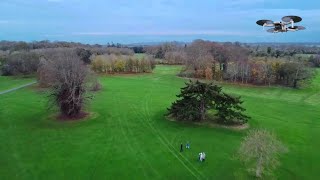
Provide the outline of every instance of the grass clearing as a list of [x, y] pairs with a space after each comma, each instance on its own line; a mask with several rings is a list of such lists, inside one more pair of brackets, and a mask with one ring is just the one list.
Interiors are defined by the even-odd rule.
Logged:
[[18, 87], [22, 85], [30, 83], [36, 80], [34, 79], [36, 78], [26, 77], [27, 78], [22, 77], [18, 77], [4, 76], [0, 76], [0, 92], [3, 91]]
[[[100, 77], [103, 88], [87, 106], [87, 111], [94, 113], [87, 121], [73, 122], [59, 122], [52, 119], [53, 110], [47, 110], [46, 96], [30, 87], [22, 89], [0, 96], [0, 166], [0, 179], [253, 179], [234, 157], [242, 138], [248, 130], [238, 131], [222, 128], [215, 128], [169, 121], [164, 116], [167, 107], [171, 105], [186, 80], [175, 76], [182, 66], [156, 66], [155, 73], [131, 76], [114, 76]], [[289, 152], [282, 157], [280, 166], [274, 173], [275, 179], [316, 179], [318, 175], [317, 167], [320, 167], [320, 157], [318, 153], [320, 143], [317, 139], [320, 135], [320, 96], [319, 92], [320, 76], [318, 75], [310, 88], [300, 90], [272, 87], [268, 88], [260, 87], [242, 87], [231, 85], [224, 85], [222, 90], [237, 95], [241, 95], [245, 101], [244, 106], [247, 110], [246, 114], [253, 118], [249, 121], [250, 128], [264, 128], [274, 131], [280, 140], [289, 148]], [[191, 141], [191, 149], [179, 152], [180, 142]], [[206, 152], [207, 157], [205, 163], [198, 163], [197, 156], [200, 151]], [[6, 80], [1, 78], [1, 82], [11, 84]]]
[[143, 53], [135, 53], [134, 56], [139, 59], [141, 59], [147, 54]]

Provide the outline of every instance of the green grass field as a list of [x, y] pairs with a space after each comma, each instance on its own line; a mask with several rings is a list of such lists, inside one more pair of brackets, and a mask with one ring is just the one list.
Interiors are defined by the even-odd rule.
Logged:
[[27, 77], [29, 78], [20, 78], [22, 77], [17, 78], [8, 76], [0, 76], [0, 92], [3, 91], [11, 89], [22, 85], [27, 84], [34, 81], [36, 80], [33, 78]]
[[[87, 111], [91, 112], [91, 116], [86, 120], [78, 122], [59, 122], [53, 119], [55, 110], [47, 110], [47, 102], [45, 94], [30, 87], [11, 92], [0, 96], [0, 179], [128, 179], [254, 179], [234, 157], [242, 139], [247, 130], [238, 131], [221, 128], [213, 128], [169, 121], [164, 118], [167, 108], [176, 98], [175, 96], [184, 85], [185, 80], [175, 76], [181, 67], [177, 66], [157, 66], [153, 74], [100, 77], [103, 88], [87, 106]], [[320, 146], [320, 124], [319, 120], [320, 108], [320, 76], [316, 77], [311, 87], [303, 90], [295, 90], [286, 88], [240, 87], [226, 84], [223, 89], [227, 92], [242, 96], [247, 113], [252, 118], [249, 122], [251, 128], [265, 128], [275, 132], [283, 143], [289, 148], [289, 152], [281, 157], [281, 166], [274, 171], [273, 177], [277, 179], [317, 179], [320, 162], [319, 150]], [[191, 141], [191, 149], [180, 154], [179, 150], [180, 142]], [[207, 157], [205, 163], [198, 163], [197, 156], [200, 151], [206, 152]]]
[[137, 58], [141, 59], [147, 55], [144, 53], [136, 53], [133, 55]]

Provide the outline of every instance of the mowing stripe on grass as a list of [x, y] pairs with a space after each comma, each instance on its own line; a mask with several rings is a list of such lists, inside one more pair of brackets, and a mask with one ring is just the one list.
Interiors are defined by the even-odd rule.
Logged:
[[[158, 87], [158, 84], [153, 82], [151, 90], [149, 92], [146, 96], [147, 97], [145, 103], [145, 113], [146, 119], [151, 120], [150, 116], [151, 118], [149, 107], [149, 102], [148, 100], [152, 101], [152, 99], [151, 97], [153, 93], [153, 90], [157, 84]], [[166, 142], [167, 146], [171, 147], [171, 149], [175, 150], [175, 148], [166, 137], [159, 129], [152, 125], [149, 120], [149, 124], [152, 126], [163, 139]], [[191, 162], [183, 155], [179, 153], [178, 155], [180, 155], [191, 167], [194, 170], [202, 177], [200, 178], [206, 179], [204, 175], [194, 166], [192, 162]], [[162, 76], [159, 76], [159, 80], [160, 79], [165, 76], [164, 75], [160, 75]], [[157, 82], [157, 79], [156, 80]]]
[[[145, 110], [145, 119], [148, 123], [148, 124], [155, 132], [165, 143], [167, 147], [171, 149], [173, 151], [175, 151], [175, 149], [174, 147], [169, 141], [158, 128], [157, 128], [150, 123], [151, 119], [150, 117], [151, 117], [149, 109], [149, 104], [148, 100], [152, 99], [150, 97], [153, 92], [152, 93], [153, 88], [151, 88], [151, 91], [145, 96], [149, 98], [146, 98], [144, 112]], [[191, 165], [191, 169], [193, 169], [197, 174], [201, 176], [201, 178], [206, 179], [202, 173], [184, 156], [182, 154], [178, 153], [178, 157], [179, 156], [183, 158], [181, 159], [186, 161], [186, 166], [188, 163], [190, 167]], [[199, 178], [198, 176], [197, 178]], [[154, 85], [153, 86], [154, 88]]]
[[151, 128], [152, 132], [159, 140], [164, 146], [165, 147], [166, 147], [173, 156], [177, 158], [182, 165], [192, 174], [195, 178], [200, 179], [194, 172], [194, 171], [189, 168], [181, 158], [179, 158], [174, 151], [174, 149], [173, 151], [160, 135], [154, 127], [155, 126], [152, 126], [148, 119], [143, 115], [144, 120], [148, 123], [146, 124]]
[[17, 90], [31, 85], [37, 83], [35, 81], [30, 83], [29, 83], [18, 87], [7, 90], [0, 92], [0, 95], [4, 94]]
[[191, 162], [182, 155], [178, 153], [178, 156], [175, 152], [174, 147], [170, 144], [168, 140], [157, 128], [152, 125], [150, 121], [151, 121], [150, 114], [148, 106], [149, 106], [148, 99], [150, 99], [150, 97], [152, 93], [152, 89], [151, 87], [151, 91], [149, 91], [145, 97], [144, 106], [143, 110], [145, 111], [143, 113], [139, 115], [137, 108], [138, 110], [138, 108], [133, 105], [131, 107], [135, 109], [134, 112], [137, 115], [143, 117], [140, 119], [144, 119], [144, 123], [142, 120], [142, 124], [145, 126], [148, 126], [151, 131], [159, 140], [168, 151], [176, 158], [177, 158], [182, 165], [197, 179], [206, 179], [200, 171], [195, 168]]

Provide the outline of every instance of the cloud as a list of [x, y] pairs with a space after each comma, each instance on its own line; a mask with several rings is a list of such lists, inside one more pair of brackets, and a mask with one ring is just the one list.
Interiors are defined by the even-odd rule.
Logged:
[[65, 37], [65, 35], [61, 34], [45, 34], [44, 37], [49, 37], [47, 38], [52, 37]]
[[65, 0], [48, 0], [48, 2], [56, 3], [63, 2]]
[[[266, 0], [227, 0], [229, 1], [225, 1], [225, 3], [222, 2], [218, 5], [220, 6], [225, 10], [232, 10], [230, 11], [237, 9], [237, 10], [242, 9], [249, 9], [259, 7], [264, 7], [266, 3]], [[269, 0], [269, 3], [274, 1], [276, 0]]]
[[253, 5], [260, 4], [265, 2], [265, 0], [231, 0], [231, 1], [226, 4], [233, 6], [236, 5]]
[[201, 30], [191, 31], [185, 30], [181, 31], [179, 30], [177, 31], [158, 31], [150, 32], [152, 31], [146, 32], [75, 32], [71, 34], [74, 36], [101, 36], [120, 35], [147, 35], [164, 36], [179, 35], [177, 36], [192, 35], [211, 35], [230, 36], [252, 36], [253, 34], [252, 32], [242, 31], [238, 31], [218, 30]]
[[320, 14], [320, 9], [310, 9], [306, 10], [298, 9], [251, 9], [253, 10], [238, 11], [233, 13], [240, 15], [246, 15], [249, 17], [253, 15], [257, 16], [263, 15], [276, 16], [295, 15], [307, 17], [311, 17], [318, 18]]

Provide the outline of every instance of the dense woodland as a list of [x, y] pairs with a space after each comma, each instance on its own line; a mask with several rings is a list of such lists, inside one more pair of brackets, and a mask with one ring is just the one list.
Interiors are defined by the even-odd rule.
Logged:
[[[242, 44], [237, 42], [233, 43], [221, 43], [199, 40], [195, 40], [194, 42], [185, 44], [176, 42], [166, 43], [150, 46], [127, 46], [113, 43], [105, 45], [93, 45], [69, 42], [56, 42], [42, 41], [29, 43], [4, 41], [0, 41], [0, 69], [2, 75], [26, 75], [36, 73], [41, 57], [45, 57], [47, 53], [56, 49], [63, 49], [66, 51], [75, 51], [78, 57], [86, 64], [91, 66], [92, 70], [98, 73], [134, 73], [151, 72], [157, 62], [159, 64], [174, 64], [185, 65], [185, 68], [180, 72], [179, 76], [194, 78], [201, 78], [211, 80], [224, 81], [236, 83], [247, 83], [259, 85], [277, 85], [288, 86], [296, 88], [305, 84], [311, 79], [314, 73], [313, 69], [320, 66], [320, 47], [316, 46], [312, 46], [289, 44]], [[133, 55], [136, 53], [145, 53], [148, 54], [141, 59]]]
[[147, 73], [152, 72], [152, 71], [155, 67], [156, 63], [154, 59], [150, 56], [146, 56], [141, 59], [138, 58], [133, 56], [123, 55], [119, 55], [112, 54], [108, 55], [98, 55], [94, 57], [93, 56], [92, 66], [92, 70], [93, 70], [98, 73], [106, 73], [110, 74], [117, 73]]
[[260, 45], [252, 45], [237, 43], [220, 43], [200, 40], [196, 40], [190, 44], [179, 45], [174, 43], [168, 43], [156, 46], [146, 48], [146, 53], [153, 55], [156, 58], [161, 58], [165, 60], [160, 63], [173, 64], [186, 64], [185, 68], [179, 75], [184, 77], [195, 78], [201, 78], [210, 80], [225, 81], [237, 83], [247, 83], [259, 85], [279, 85], [292, 87], [296, 88], [305, 84], [314, 76], [314, 67], [319, 67], [320, 61], [320, 47], [315, 46], [289, 45], [276, 45], [272, 46]]
[[73, 52], [64, 54], [74, 54], [86, 64], [91, 66], [93, 71], [100, 73], [130, 73], [151, 72], [155, 66], [155, 62], [151, 56], [147, 56], [141, 59], [134, 56], [134, 50], [123, 46], [119, 44], [109, 44], [105, 46], [97, 45], [86, 45], [78, 43], [58, 42], [52, 42], [45, 41], [28, 43], [24, 42], [16, 42], [0, 41], [0, 73], [5, 76], [18, 75], [24, 75], [35, 74], [39, 68], [40, 60], [49, 56], [54, 52]]

